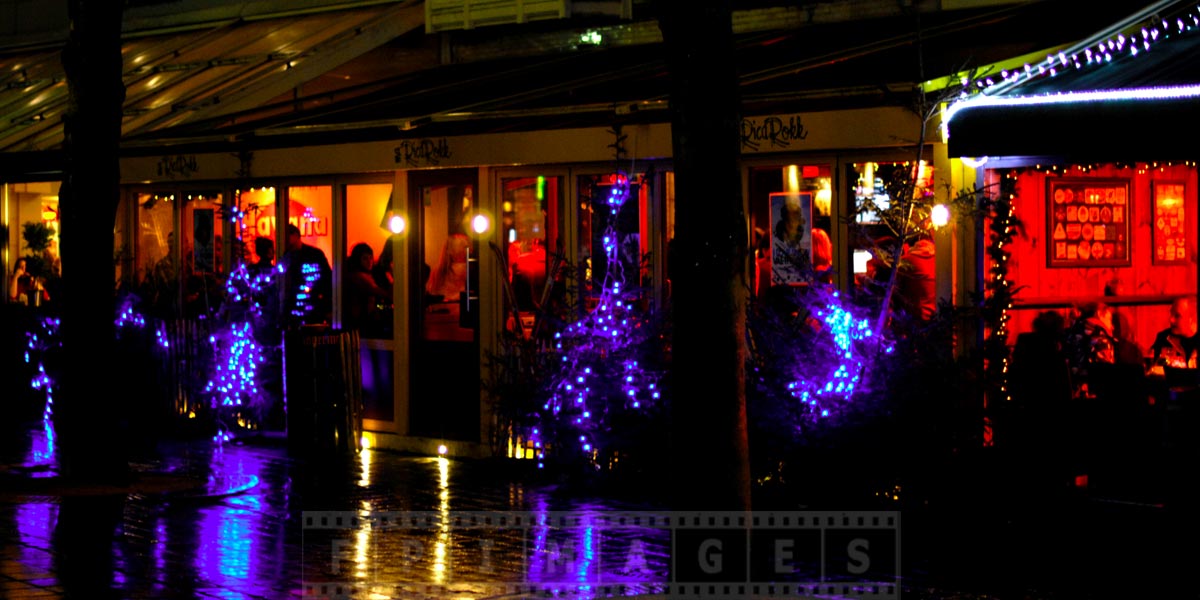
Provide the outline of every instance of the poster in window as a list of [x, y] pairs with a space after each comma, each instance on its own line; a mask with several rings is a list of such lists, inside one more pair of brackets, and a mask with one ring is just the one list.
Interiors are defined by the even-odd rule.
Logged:
[[771, 285], [800, 285], [811, 279], [811, 265], [812, 241], [811, 237], [813, 192], [786, 192], [770, 194], [772, 243], [771, 260]]
[[213, 272], [215, 261], [214, 226], [214, 209], [195, 209], [193, 213], [193, 239], [194, 247], [193, 264], [195, 272]]
[[1153, 246], [1152, 263], [1158, 265], [1166, 265], [1184, 263], [1189, 261], [1192, 242], [1188, 233], [1188, 223], [1185, 215], [1184, 202], [1185, 184], [1181, 181], [1155, 181], [1152, 185], [1152, 234]]
[[1132, 200], [1128, 179], [1067, 179], [1048, 179], [1047, 188], [1047, 263], [1049, 267], [1110, 267], [1131, 265], [1132, 246], [1131, 227]]

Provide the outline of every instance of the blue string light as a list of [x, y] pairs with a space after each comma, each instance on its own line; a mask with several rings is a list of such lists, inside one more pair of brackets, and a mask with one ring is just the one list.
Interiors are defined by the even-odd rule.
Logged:
[[44, 356], [50, 349], [61, 346], [59, 331], [61, 320], [53, 317], [43, 317], [37, 321], [34, 330], [26, 332], [27, 343], [25, 354], [25, 362], [29, 365], [36, 356], [37, 363], [36, 370], [31, 382], [32, 389], [44, 392], [45, 400], [42, 418], [42, 424], [44, 435], [44, 445], [39, 445], [31, 455], [34, 464], [42, 465], [55, 463], [55, 445], [56, 437], [53, 423], [54, 403], [54, 383], [45, 370]]
[[315, 287], [321, 275], [320, 270], [320, 266], [314, 263], [303, 263], [301, 267], [302, 281], [298, 282], [297, 292], [294, 296], [295, 302], [291, 312], [292, 316], [299, 317], [303, 317], [312, 312], [314, 308], [310, 301], [311, 293]]
[[848, 308], [833, 290], [819, 286], [812, 286], [808, 291], [816, 308], [812, 313], [816, 323], [815, 350], [798, 357], [791, 367], [792, 379], [786, 385], [787, 393], [803, 405], [806, 417], [817, 420], [835, 416], [850, 406], [855, 393], [861, 386], [862, 375], [877, 349], [890, 354], [894, 345], [871, 329], [871, 319], [868, 315], [858, 316], [855, 307]]
[[[562, 369], [551, 379], [548, 400], [542, 404], [541, 422], [552, 421], [574, 432], [578, 441], [575, 452], [579, 452], [597, 468], [605, 451], [600, 438], [614, 414], [621, 411], [645, 411], [661, 399], [658, 385], [661, 374], [640, 365], [638, 361], [629, 357], [641, 347], [651, 334], [644, 315], [635, 312], [641, 292], [626, 285], [623, 266], [618, 256], [622, 238], [616, 227], [616, 215], [630, 196], [629, 176], [619, 171], [614, 177], [605, 202], [613, 216], [601, 239], [608, 266], [594, 310], [554, 335], [554, 351], [561, 354]], [[539, 468], [544, 468], [547, 444], [543, 434], [554, 427], [533, 427], [528, 439], [535, 449]], [[569, 452], [570, 448], [553, 448], [558, 452]]]

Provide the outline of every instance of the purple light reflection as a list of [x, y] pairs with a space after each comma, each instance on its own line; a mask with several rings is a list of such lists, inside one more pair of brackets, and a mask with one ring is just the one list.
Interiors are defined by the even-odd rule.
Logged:
[[[263, 490], [257, 486], [263, 466], [262, 458], [239, 448], [218, 448], [213, 450], [209, 488], [209, 493], [214, 496], [229, 494], [219, 505], [201, 508], [199, 512], [199, 542], [194, 563], [198, 576], [209, 584], [224, 589], [243, 591], [256, 590], [264, 585], [259, 575], [265, 547], [260, 549], [261, 533], [266, 526]], [[229, 598], [239, 598], [245, 595], [229, 591]]]
[[17, 505], [15, 517], [18, 536], [21, 541], [20, 563], [28, 573], [39, 576], [53, 572], [52, 554], [39, 549], [49, 548], [57, 520], [59, 508], [57, 503], [47, 501], [43, 502], [28, 502]]

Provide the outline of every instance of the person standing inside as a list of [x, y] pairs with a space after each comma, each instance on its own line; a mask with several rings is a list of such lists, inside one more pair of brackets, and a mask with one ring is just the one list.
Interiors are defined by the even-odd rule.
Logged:
[[322, 250], [314, 246], [304, 243], [299, 228], [295, 225], [289, 223], [286, 228], [285, 253], [283, 257], [285, 294], [287, 300], [288, 320], [291, 325], [310, 325], [330, 322], [332, 306], [332, 270], [328, 259]]
[[922, 231], [915, 242], [902, 253], [899, 262], [899, 270], [897, 274], [896, 305], [914, 319], [925, 322], [933, 318], [937, 310], [936, 265], [934, 244], [928, 231]]

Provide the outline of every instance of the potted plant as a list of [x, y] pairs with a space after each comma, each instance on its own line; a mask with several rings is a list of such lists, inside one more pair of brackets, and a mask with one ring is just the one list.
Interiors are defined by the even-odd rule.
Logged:
[[49, 251], [51, 245], [56, 234], [53, 228], [41, 222], [25, 222], [23, 226], [22, 234], [26, 247], [29, 252], [25, 257], [27, 274], [33, 278], [34, 288], [38, 293], [30, 295], [30, 303], [37, 306], [43, 298], [46, 279], [56, 275], [56, 268], [54, 260]]

